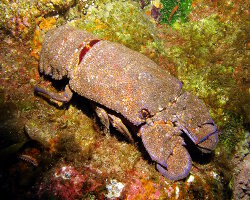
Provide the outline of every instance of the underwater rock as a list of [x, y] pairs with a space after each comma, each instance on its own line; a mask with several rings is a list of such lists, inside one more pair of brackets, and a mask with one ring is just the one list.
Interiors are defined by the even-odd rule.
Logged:
[[75, 1], [71, 0], [63, 0], [65, 1], [60, 0], [36, 1], [38, 0], [32, 1], [24, 1], [20, 0], [12, 1], [9, 0], [5, 1], [0, 1], [0, 26], [11, 33], [15, 37], [20, 38], [24, 38], [28, 36], [33, 31], [35, 26], [36, 26], [36, 22], [39, 17], [43, 16], [54, 13], [52, 14], [64, 13], [73, 5]]
[[23, 129], [24, 123], [24, 119], [20, 116], [20, 112], [14, 103], [9, 102], [9, 103], [0, 104], [0, 113], [2, 113], [0, 117], [0, 141], [1, 139], [0, 148], [4, 148], [15, 143], [21, 143], [28, 140], [24, 133]]
[[234, 198], [237, 200], [248, 200], [250, 197], [250, 154], [248, 154], [240, 164], [241, 165], [243, 165], [240, 168], [240, 172], [234, 179]]

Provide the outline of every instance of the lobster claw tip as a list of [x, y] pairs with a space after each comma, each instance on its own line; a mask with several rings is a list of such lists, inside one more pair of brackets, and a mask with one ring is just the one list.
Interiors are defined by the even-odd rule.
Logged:
[[189, 173], [191, 166], [191, 158], [187, 150], [183, 145], [185, 145], [183, 138], [182, 138], [176, 134], [174, 127], [167, 125], [169, 124], [164, 124], [154, 123], [153, 126], [145, 125], [141, 129], [141, 135], [143, 144], [150, 156], [152, 160], [153, 160], [157, 163], [156, 166], [159, 172], [164, 176], [172, 180], [179, 180], [185, 178]]
[[187, 177], [191, 168], [191, 158], [186, 148], [181, 145], [179, 145], [175, 147], [172, 156], [171, 154], [167, 161], [168, 168], [165, 168], [159, 164], [156, 166], [158, 170], [164, 176], [173, 181], [183, 179]]
[[219, 140], [218, 137], [218, 132], [216, 128], [213, 124], [204, 124], [201, 128], [202, 135], [204, 135], [206, 136], [197, 143], [197, 147], [204, 153], [210, 153], [216, 146]]

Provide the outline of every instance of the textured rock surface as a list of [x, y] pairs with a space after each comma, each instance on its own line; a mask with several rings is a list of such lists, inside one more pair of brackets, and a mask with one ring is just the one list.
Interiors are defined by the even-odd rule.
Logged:
[[250, 197], [250, 154], [248, 154], [243, 160], [240, 164], [240, 171], [238, 175], [234, 178], [234, 196], [235, 200], [248, 200]]

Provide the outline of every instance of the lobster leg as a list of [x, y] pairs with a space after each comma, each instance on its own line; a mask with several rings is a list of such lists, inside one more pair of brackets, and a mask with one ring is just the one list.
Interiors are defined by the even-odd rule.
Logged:
[[96, 113], [99, 118], [101, 122], [104, 126], [106, 129], [107, 130], [109, 130], [110, 123], [108, 114], [104, 109], [97, 106], [95, 109]]
[[110, 121], [113, 127], [114, 127], [121, 133], [126, 136], [129, 140], [129, 141], [133, 142], [133, 138], [131, 134], [127, 128], [123, 123], [121, 119], [113, 115], [109, 114], [108, 115], [110, 119]]
[[73, 95], [73, 94], [68, 85], [66, 85], [64, 92], [61, 94], [54, 93], [47, 90], [43, 88], [41, 88], [37, 86], [34, 89], [35, 92], [47, 98], [49, 98], [58, 102], [61, 102], [66, 103], [70, 101]]

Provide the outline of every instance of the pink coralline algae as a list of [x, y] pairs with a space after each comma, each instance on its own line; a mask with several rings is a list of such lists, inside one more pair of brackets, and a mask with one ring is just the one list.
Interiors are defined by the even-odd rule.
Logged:
[[142, 179], [141, 180], [134, 178], [132, 178], [130, 182], [129, 187], [124, 190], [125, 195], [127, 200], [140, 199], [159, 199], [161, 195], [160, 192], [160, 191], [157, 187], [157, 185], [152, 182], [148, 180]]
[[40, 186], [39, 191], [39, 195], [41, 198], [43, 194], [46, 192], [50, 193], [49, 194], [59, 198], [59, 199], [70, 200], [76, 199], [82, 195], [82, 189], [87, 177], [88, 176], [82, 174], [77, 170], [73, 167], [68, 165], [64, 165], [59, 168], [55, 170], [55, 172], [51, 178], [52, 179], [47, 182], [43, 182]]

